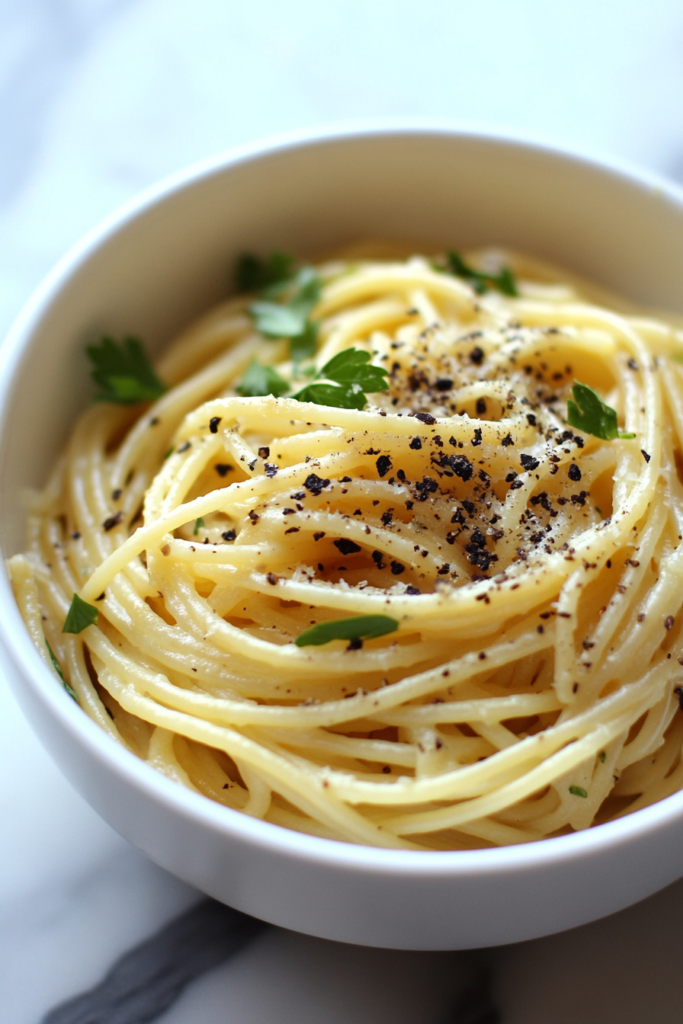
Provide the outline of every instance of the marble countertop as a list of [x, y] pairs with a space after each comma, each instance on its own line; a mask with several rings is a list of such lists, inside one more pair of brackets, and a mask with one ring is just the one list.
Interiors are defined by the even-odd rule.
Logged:
[[[158, 178], [212, 152], [283, 130], [367, 117], [441, 117], [533, 133], [683, 178], [683, 8], [677, 0], [574, 0], [465, 3], [460, 0], [426, 0], [417, 7], [406, 0], [342, 0], [239, 3], [221, 0], [0, 0], [0, 335], [4, 333], [35, 286], [65, 249], [112, 208]], [[193, 981], [159, 1020], [164, 1024], [236, 1024], [442, 1022], [476, 1018], [453, 1011], [463, 990], [482, 965], [491, 969], [491, 996], [505, 1024], [627, 1024], [679, 1022], [678, 951], [683, 933], [683, 881], [616, 917], [563, 935], [484, 953], [402, 953], [343, 946], [268, 927], [245, 950]], [[156, 867], [103, 823], [57, 773], [0, 679], [0, 1019], [6, 1024], [36, 1024], [53, 1006], [98, 983], [115, 960], [197, 902], [202, 896]], [[493, 1010], [476, 1019], [494, 1021]]]

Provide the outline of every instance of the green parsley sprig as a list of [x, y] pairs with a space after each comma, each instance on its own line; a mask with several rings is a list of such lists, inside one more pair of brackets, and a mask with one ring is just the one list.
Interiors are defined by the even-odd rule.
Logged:
[[236, 271], [236, 282], [239, 291], [256, 291], [260, 297], [247, 308], [257, 330], [266, 338], [275, 340], [283, 338], [289, 338], [292, 359], [296, 363], [315, 354], [318, 329], [318, 323], [311, 319], [311, 312], [319, 301], [322, 287], [319, 276], [311, 267], [303, 266], [297, 272], [292, 271], [293, 258], [283, 253], [273, 252], [266, 262], [251, 254], [245, 254], [238, 261]]
[[268, 395], [280, 397], [290, 391], [290, 384], [273, 367], [260, 364], [253, 358], [236, 390], [242, 397], [254, 397]]
[[367, 392], [382, 392], [388, 390], [388, 371], [383, 367], [378, 367], [370, 364], [371, 354], [359, 349], [349, 348], [339, 353], [326, 363], [318, 373], [313, 381], [291, 396], [297, 400], [343, 408], [363, 409], [367, 403]]
[[237, 291], [242, 294], [261, 291], [270, 287], [291, 280], [293, 273], [293, 258], [289, 255], [275, 250], [266, 261], [251, 253], [246, 253], [239, 257], [235, 269], [235, 283]]
[[497, 288], [501, 293], [510, 297], [519, 297], [515, 276], [508, 266], [504, 266], [498, 274], [491, 274], [477, 270], [467, 263], [457, 251], [449, 250], [446, 255], [446, 267], [437, 268], [467, 280], [478, 294], [484, 294], [492, 287]]
[[395, 618], [384, 615], [363, 615], [320, 623], [306, 630], [293, 641], [298, 647], [323, 645], [335, 640], [343, 640], [356, 641], [362, 639], [372, 639], [396, 631], [399, 627], [399, 622]]
[[95, 400], [127, 404], [131, 404], [142, 401], [153, 401], [163, 395], [166, 389], [154, 371], [146, 355], [139, 339], [127, 336], [120, 344], [105, 335], [97, 345], [87, 346], [86, 351], [92, 364], [91, 375], [94, 381], [102, 390], [95, 396]]
[[66, 692], [78, 703], [79, 703], [77, 694], [71, 686], [65, 679], [60, 665], [49, 643], [46, 638], [45, 645], [53, 667], [56, 673], [60, 679]]
[[71, 605], [68, 612], [62, 629], [62, 633], [78, 634], [88, 627], [96, 622], [98, 618], [98, 609], [86, 602], [74, 592]]
[[617, 438], [628, 439], [633, 439], [636, 434], [624, 432], [618, 430], [616, 410], [604, 403], [593, 389], [588, 386], [577, 381], [572, 388], [573, 401], [569, 399], [567, 405], [567, 421], [569, 425], [578, 428], [584, 432], [605, 440], [609, 440]]
[[[290, 396], [299, 401], [304, 401], [341, 408], [363, 409], [367, 403], [367, 392], [379, 392], [388, 390], [388, 370], [370, 364], [371, 354], [359, 349], [349, 348], [337, 354], [325, 364], [312, 381]], [[280, 397], [286, 394], [291, 385], [271, 367], [261, 365], [253, 361], [236, 390], [243, 396], [252, 397], [270, 394]]]

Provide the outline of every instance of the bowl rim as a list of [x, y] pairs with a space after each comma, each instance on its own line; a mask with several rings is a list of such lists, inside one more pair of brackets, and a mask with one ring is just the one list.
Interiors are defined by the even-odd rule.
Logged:
[[[226, 807], [167, 778], [103, 732], [80, 708], [75, 715], [74, 703], [35, 649], [18, 610], [3, 558], [0, 587], [0, 643], [24, 682], [66, 733], [122, 781], [141, 791], [144, 796], [196, 823], [242, 843], [307, 862], [379, 875], [410, 876], [461, 877], [525, 872], [536, 867], [589, 858], [636, 838], [649, 836], [683, 815], [683, 790], [625, 816], [572, 834], [515, 845], [454, 851], [402, 850], [368, 846], [296, 832]], [[98, 249], [104, 246], [141, 214], [205, 180], [251, 162], [259, 162], [286, 152], [359, 141], [414, 136], [456, 138], [540, 154], [656, 193], [663, 200], [683, 209], [683, 189], [663, 176], [625, 160], [557, 142], [539, 134], [438, 119], [381, 119], [340, 123], [280, 133], [232, 147], [192, 163], [138, 192], [97, 223], [58, 260], [25, 304], [0, 345], [0, 433], [7, 421], [7, 399], [36, 328], [60, 291]]]

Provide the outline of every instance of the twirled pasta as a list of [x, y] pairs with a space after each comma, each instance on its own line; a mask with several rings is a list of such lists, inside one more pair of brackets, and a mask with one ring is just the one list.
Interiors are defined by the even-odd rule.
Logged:
[[[45, 637], [84, 710], [107, 732], [164, 773], [230, 808], [316, 835], [395, 848], [454, 849], [529, 841], [587, 827], [662, 799], [683, 785], [683, 718], [679, 709], [683, 563], [683, 371], [669, 356], [682, 348], [678, 330], [654, 318], [606, 307], [591, 291], [526, 258], [505, 255], [519, 282], [519, 297], [478, 293], [465, 281], [437, 270], [427, 258], [334, 260], [317, 268], [325, 285], [313, 315], [321, 322], [317, 366], [353, 345], [390, 372], [390, 391], [372, 394], [363, 412], [279, 398], [240, 398], [234, 389], [253, 356], [292, 377], [286, 342], [266, 341], [255, 332], [245, 298], [233, 299], [211, 312], [181, 337], [157, 366], [170, 390], [150, 408], [94, 404], [83, 414], [44, 494], [33, 500], [26, 553], [10, 561], [16, 596], [31, 635], [49, 665]], [[398, 631], [370, 641], [298, 648], [292, 641], [312, 624], [357, 614], [388, 614], [400, 621]], [[566, 426], [567, 398], [576, 379], [596, 389], [635, 438], [603, 440]], [[74, 591], [99, 609], [99, 621], [74, 637], [60, 632]], [[496, 253], [474, 253], [473, 262], [496, 266]]]

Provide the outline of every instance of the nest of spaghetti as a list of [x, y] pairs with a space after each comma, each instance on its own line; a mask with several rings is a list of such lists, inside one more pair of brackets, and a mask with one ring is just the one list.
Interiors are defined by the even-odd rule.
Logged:
[[[677, 327], [626, 308], [557, 272], [520, 256], [473, 253], [471, 263], [514, 272], [514, 296], [438, 268], [428, 258], [333, 260], [315, 269], [323, 284], [310, 313], [318, 327], [317, 351], [308, 364], [292, 361], [288, 341], [264, 338], [255, 325], [251, 296], [232, 298], [187, 330], [156, 367], [168, 389], [156, 402], [132, 406], [96, 403], [82, 416], [46, 490], [32, 502], [27, 553], [10, 561], [17, 600], [40, 653], [60, 671], [83, 709], [108, 733], [160, 771], [226, 807], [314, 835], [393, 848], [445, 850], [527, 842], [584, 829], [643, 807], [683, 787], [681, 690], [683, 563], [683, 377], [674, 355], [683, 349]], [[242, 397], [237, 389], [252, 361], [274, 368], [293, 390], [335, 356], [353, 347], [386, 371], [388, 389], [369, 394], [363, 408], [341, 408], [285, 396]], [[624, 436], [605, 439], [567, 424], [567, 407], [579, 380], [615, 412]], [[306, 630], [360, 616], [382, 617], [395, 624], [386, 633], [297, 645]], [[97, 620], [75, 636], [61, 632], [74, 592], [98, 611]]]

